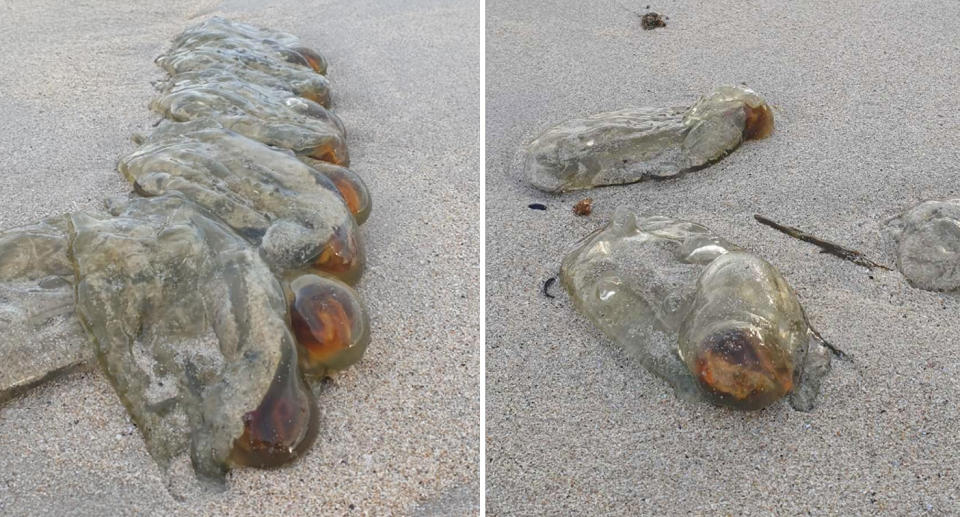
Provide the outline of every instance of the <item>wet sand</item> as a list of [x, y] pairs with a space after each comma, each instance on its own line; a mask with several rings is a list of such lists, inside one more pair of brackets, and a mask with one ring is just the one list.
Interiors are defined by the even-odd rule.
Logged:
[[359, 289], [372, 317], [372, 342], [362, 363], [315, 388], [321, 415], [320, 437], [304, 458], [280, 470], [237, 469], [228, 476], [228, 491], [177, 501], [166, 490], [163, 477], [105, 377], [94, 367], [82, 369], [35, 389], [0, 408], [0, 514], [9, 515], [280, 515], [476, 514], [479, 496], [479, 209], [480, 11], [474, 2], [292, 2], [173, 2], [133, 6], [115, 1], [65, 7], [46, 1], [0, 6], [0, 176], [0, 228], [8, 228], [67, 211], [99, 209], [104, 198], [130, 190], [114, 168], [117, 157], [132, 150], [131, 135], [146, 131], [156, 118], [146, 107], [154, 92], [149, 82], [164, 76], [152, 63], [177, 33], [209, 16], [219, 15], [292, 33], [329, 58], [335, 110], [347, 127], [353, 169], [365, 178], [374, 198], [373, 213], [361, 230], [369, 262]]
[[[623, 5], [643, 13], [648, 2], [557, 2], [538, 6], [493, 0], [487, 2], [486, 256], [487, 300], [487, 502], [490, 515], [620, 514], [625, 515], [759, 515], [836, 514], [947, 515], [960, 508], [960, 410], [960, 298], [911, 288], [899, 272], [870, 271], [753, 222], [755, 212], [859, 250], [874, 260], [894, 264], [892, 244], [883, 237], [883, 222], [922, 200], [960, 195], [960, 117], [954, 107], [960, 78], [956, 25], [960, 12], [957, 2], [796, 3], [755, 6], [733, 1], [650, 4], [650, 9], [668, 16], [667, 27], [649, 31]], [[795, 412], [785, 402], [763, 411], [744, 413], [679, 401], [665, 384], [642, 369], [577, 313], [556, 284], [554, 300], [541, 295], [542, 281], [555, 274], [568, 245], [602, 224], [622, 204], [643, 215], [663, 214], [697, 221], [771, 261], [794, 287], [813, 324], [833, 343], [853, 356], [853, 362], [837, 361], [825, 381], [819, 407], [808, 413]], [[511, 168], [518, 148], [547, 128], [566, 119], [633, 106], [688, 105], [720, 84], [742, 82], [759, 91], [775, 109], [777, 130], [770, 139], [748, 143], [713, 167], [673, 179], [560, 195], [546, 194], [525, 186]], [[592, 216], [576, 217], [571, 206], [586, 196], [594, 199]], [[528, 210], [529, 203], [544, 203], [547, 211]]]

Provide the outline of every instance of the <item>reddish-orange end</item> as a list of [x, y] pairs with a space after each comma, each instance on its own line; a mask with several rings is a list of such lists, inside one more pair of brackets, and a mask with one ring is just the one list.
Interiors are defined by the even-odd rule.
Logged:
[[774, 120], [772, 110], [765, 104], [761, 104], [760, 106], [754, 107], [747, 105], [744, 106], [745, 116], [745, 122], [743, 134], [744, 140], [761, 139], [769, 137], [774, 132]]

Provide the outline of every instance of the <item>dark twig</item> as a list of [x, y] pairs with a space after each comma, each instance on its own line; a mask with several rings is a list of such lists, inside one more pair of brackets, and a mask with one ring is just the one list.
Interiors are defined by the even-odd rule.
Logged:
[[822, 336], [817, 330], [812, 327], [808, 327], [814, 336], [820, 343], [822, 345], [829, 350], [839, 359], [845, 360], [852, 361], [851, 356], [842, 350], [838, 348], [831, 343], [826, 340]]
[[552, 285], [556, 282], [557, 278], [556, 276], [547, 279], [543, 284], [542, 291], [545, 296], [552, 299], [556, 298], [554, 295], [550, 294], [549, 290]]
[[779, 224], [760, 215], [754, 215], [755, 219], [760, 223], [773, 228], [792, 237], [815, 245], [821, 248], [822, 252], [827, 253], [870, 269], [877, 268], [891, 271], [890, 267], [875, 262], [867, 258], [859, 251], [853, 250], [832, 242], [824, 240], [796, 228]]
[[803, 317], [808, 329], [816, 340], [823, 346], [832, 352], [838, 359], [847, 360], [853, 362], [853, 357], [826, 340], [816, 328], [811, 324], [808, 315], [801, 305], [801, 310]]

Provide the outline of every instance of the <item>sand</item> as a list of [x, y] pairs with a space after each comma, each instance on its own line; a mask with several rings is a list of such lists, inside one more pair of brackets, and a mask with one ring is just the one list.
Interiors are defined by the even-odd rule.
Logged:
[[[955, 101], [960, 82], [957, 2], [775, 2], [683, 1], [649, 6], [668, 17], [667, 27], [644, 32], [639, 18], [621, 5], [643, 13], [648, 2], [584, 2], [569, 0], [540, 5], [493, 0], [487, 2], [486, 204], [487, 504], [490, 515], [622, 514], [627, 515], [946, 515], [960, 512], [960, 358], [960, 299], [912, 288], [898, 272], [873, 271], [818, 253], [818, 249], [753, 222], [755, 212], [851, 246], [880, 261], [893, 264], [892, 244], [883, 238], [883, 222], [922, 200], [960, 195], [960, 119]], [[573, 310], [567, 298], [548, 299], [539, 292], [570, 243], [605, 222], [621, 204], [643, 214], [662, 214], [696, 220], [770, 260], [795, 288], [813, 323], [829, 340], [852, 355], [853, 362], [837, 361], [825, 382], [820, 405], [810, 413], [795, 412], [786, 404], [747, 414], [677, 400], [665, 383], [651, 376]], [[687, 105], [719, 84], [742, 82], [758, 90], [776, 109], [777, 132], [768, 140], [748, 143], [713, 167], [670, 180], [560, 195], [543, 194], [524, 185], [510, 167], [519, 146], [552, 125], [567, 119], [630, 106]], [[575, 217], [570, 208], [586, 195], [595, 199], [591, 217]], [[546, 204], [546, 212], [527, 209], [534, 202]]]
[[151, 63], [177, 32], [209, 16], [220, 15], [293, 33], [329, 58], [335, 109], [347, 126], [353, 169], [364, 177], [374, 196], [374, 212], [362, 229], [369, 265], [359, 288], [372, 316], [372, 343], [362, 363], [316, 388], [323, 426], [315, 446], [296, 464], [277, 470], [238, 469], [229, 476], [227, 492], [178, 501], [165, 488], [164, 479], [105, 377], [92, 366], [42, 386], [0, 408], [0, 515], [313, 515], [476, 514], [479, 502], [479, 221], [481, 12], [475, 2], [294, 2], [177, 2], [131, 4], [115, 1], [70, 4], [44, 0], [0, 4], [0, 229], [28, 223], [60, 212], [100, 208], [103, 197], [129, 190], [114, 169], [116, 158], [134, 148], [130, 135], [147, 130], [155, 117], [146, 109], [153, 92], [149, 82], [164, 75]]

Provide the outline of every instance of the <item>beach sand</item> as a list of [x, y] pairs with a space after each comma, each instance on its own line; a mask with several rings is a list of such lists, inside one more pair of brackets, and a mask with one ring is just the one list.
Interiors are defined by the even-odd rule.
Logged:
[[228, 476], [228, 491], [177, 501], [166, 490], [163, 477], [106, 378], [93, 365], [47, 383], [0, 407], [0, 515], [314, 515], [455, 514], [477, 513], [479, 501], [479, 323], [480, 9], [476, 2], [378, 2], [210, 1], [131, 4], [115, 1], [70, 4], [45, 0], [0, 4], [0, 229], [25, 224], [59, 213], [100, 208], [105, 197], [130, 190], [114, 168], [117, 157], [132, 150], [131, 135], [148, 131], [155, 118], [146, 107], [153, 94], [150, 81], [164, 77], [153, 61], [181, 30], [215, 14], [292, 33], [329, 58], [335, 110], [347, 127], [353, 169], [364, 178], [374, 197], [374, 211], [361, 231], [369, 262], [359, 289], [372, 317], [372, 342], [362, 363], [316, 387], [322, 423], [317, 442], [301, 460], [278, 470], [237, 469]]
[[[540, 5], [493, 0], [487, 2], [486, 207], [487, 505], [490, 515], [622, 514], [627, 515], [955, 515], [960, 507], [960, 336], [960, 298], [911, 288], [898, 271], [870, 270], [819, 252], [817, 248], [755, 223], [755, 212], [857, 249], [871, 258], [894, 265], [893, 246], [883, 235], [884, 221], [926, 199], [960, 196], [960, 117], [956, 108], [960, 77], [956, 2], [774, 2], [684, 1], [667, 3], [568, 0]], [[621, 204], [645, 215], [662, 214], [697, 221], [771, 261], [794, 287], [811, 320], [828, 340], [853, 356], [852, 362], [838, 361], [825, 381], [819, 406], [809, 413], [795, 412], [785, 402], [759, 412], [738, 412], [677, 400], [666, 384], [650, 375], [575, 311], [557, 284], [553, 300], [540, 293], [544, 280], [556, 274], [567, 246], [605, 222]], [[712, 167], [673, 179], [559, 195], [546, 194], [525, 186], [512, 168], [518, 148], [552, 125], [571, 118], [632, 106], [688, 105], [720, 84], [742, 82], [757, 90], [775, 109], [777, 129], [771, 139], [749, 142]], [[638, 15], [647, 7], [669, 17], [664, 28], [644, 32]], [[588, 195], [594, 199], [592, 216], [576, 217], [570, 207]], [[528, 210], [529, 203], [544, 203], [547, 211]]]

